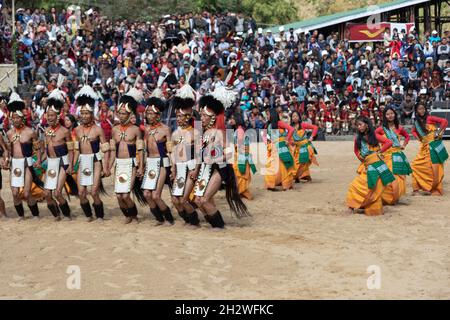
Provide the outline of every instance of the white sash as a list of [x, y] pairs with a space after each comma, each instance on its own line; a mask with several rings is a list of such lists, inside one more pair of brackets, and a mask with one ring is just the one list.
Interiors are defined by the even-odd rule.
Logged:
[[212, 166], [213, 165], [209, 164], [202, 163], [199, 175], [196, 182], [194, 194], [197, 196], [203, 196], [206, 190], [209, 183], [211, 176], [211, 172]]
[[115, 193], [130, 193], [131, 189], [131, 183], [133, 168], [134, 158], [128, 158], [126, 159], [116, 159], [115, 176]]
[[11, 187], [14, 187], [19, 188], [24, 187], [25, 183], [25, 158], [12, 158], [11, 165]]
[[59, 173], [60, 168], [61, 158], [48, 158], [47, 161], [47, 170], [45, 176], [45, 181], [44, 188], [48, 190], [56, 190], [57, 188]]
[[332, 131], [332, 123], [330, 122], [326, 122], [326, 131], [327, 133], [331, 133]]
[[92, 186], [94, 183], [94, 154], [80, 154], [79, 157], [79, 166], [78, 173], [80, 178], [79, 182], [81, 186]]
[[189, 170], [187, 162], [182, 162], [180, 163], [176, 163], [176, 175], [175, 180], [173, 184], [172, 191], [172, 195], [175, 196], [183, 196], [184, 194], [185, 186], [187, 178], [188, 168]]
[[143, 182], [141, 188], [145, 190], [156, 190], [158, 180], [160, 175], [161, 163], [161, 159], [159, 158], [147, 158], [145, 172], [143, 179]]

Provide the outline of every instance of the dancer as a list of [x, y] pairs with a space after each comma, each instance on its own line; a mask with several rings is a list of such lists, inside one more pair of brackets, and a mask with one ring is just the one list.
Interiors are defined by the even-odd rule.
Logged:
[[[69, 130], [60, 125], [60, 116], [64, 101], [64, 93], [58, 89], [54, 89], [49, 95], [47, 102], [46, 116], [48, 125], [44, 132], [45, 136], [47, 163], [47, 169], [45, 175], [45, 197], [49, 209], [56, 221], [60, 221], [60, 210], [66, 220], [71, 220], [71, 211], [67, 201], [63, 196], [62, 192], [66, 182], [70, 185], [70, 189], [74, 194], [78, 193], [76, 184], [71, 175], [73, 171], [73, 156], [74, 144]], [[57, 205], [59, 203], [59, 210]]]
[[[403, 151], [406, 147], [410, 139], [409, 135], [404, 128], [400, 126], [397, 114], [393, 108], [389, 107], [383, 110], [382, 126], [377, 128], [375, 134], [383, 136], [392, 142], [392, 146], [383, 153], [383, 160], [394, 175], [395, 179], [392, 183], [386, 186], [382, 195], [382, 200], [384, 205], [395, 205], [406, 192], [406, 176], [412, 173], [411, 167]], [[404, 139], [402, 144], [401, 142], [401, 135]]]
[[[297, 183], [301, 181], [304, 182], [311, 182], [312, 180], [310, 173], [309, 168], [312, 163], [318, 165], [316, 158], [317, 151], [312, 144], [312, 142], [317, 134], [318, 130], [318, 126], [302, 122], [300, 114], [296, 111], [294, 111], [291, 116], [291, 125], [295, 130], [293, 134], [294, 145], [295, 145], [293, 154], [296, 168], [297, 168], [296, 173], [295, 180]], [[306, 130], [313, 130], [310, 139], [306, 135]]]
[[294, 175], [295, 165], [293, 157], [288, 146], [288, 144], [292, 145], [292, 137], [294, 132], [294, 128], [279, 119], [279, 114], [272, 108], [269, 113], [267, 113], [266, 117], [268, 121], [266, 143], [267, 143], [268, 157], [265, 169], [266, 173], [264, 177], [266, 190], [275, 191], [277, 186], [281, 185], [283, 190], [285, 191], [293, 188]]
[[235, 156], [233, 166], [237, 181], [240, 196], [249, 200], [253, 200], [253, 196], [250, 191], [251, 175], [256, 173], [256, 167], [250, 153], [250, 138], [245, 135], [244, 124], [244, 120], [241, 113], [236, 112], [229, 118], [229, 124], [234, 131], [234, 138]]
[[[448, 158], [448, 153], [442, 141], [442, 136], [448, 124], [447, 119], [429, 115], [424, 103], [420, 102], [415, 106], [415, 119], [412, 133], [416, 138], [420, 140], [421, 144], [419, 151], [411, 165], [412, 169], [413, 195], [418, 195], [421, 189], [425, 195], [443, 195], [443, 188], [442, 183], [444, 175], [444, 163]], [[437, 126], [439, 124], [439, 130]]]
[[[359, 116], [356, 120], [357, 135], [355, 139], [354, 148], [354, 152], [361, 163], [357, 171], [358, 175], [352, 182], [348, 190], [346, 202], [351, 212], [354, 213], [356, 209], [362, 209], [366, 215], [383, 215], [382, 195], [385, 186], [395, 180], [395, 178], [382, 159], [382, 153], [389, 149], [393, 145], [391, 141], [380, 135], [376, 135], [371, 120], [363, 116]], [[379, 145], [381, 142], [383, 145], [381, 149]]]
[[195, 190], [195, 202], [199, 208], [204, 214], [206, 221], [210, 223], [213, 228], [224, 228], [225, 223], [220, 212], [217, 208], [212, 197], [219, 191], [223, 181], [226, 186], [226, 199], [232, 211], [236, 214], [238, 218], [249, 215], [246, 206], [242, 201], [238, 191], [236, 180], [232, 165], [225, 162], [225, 154], [224, 150], [225, 142], [225, 124], [224, 115], [225, 107], [230, 107], [234, 99], [234, 94], [229, 90], [224, 87], [220, 87], [212, 93], [201, 97], [199, 103], [203, 133], [201, 158], [202, 162], [196, 183]]
[[88, 198], [88, 188], [91, 187], [90, 194], [93, 200], [93, 205], [96, 219], [101, 222], [104, 218], [104, 207], [100, 195], [101, 191], [105, 192], [102, 185], [102, 175], [106, 177], [110, 176], [108, 164], [110, 145], [107, 141], [103, 130], [100, 126], [96, 125], [94, 119], [94, 111], [97, 95], [90, 86], [84, 85], [75, 96], [76, 102], [80, 109], [80, 115], [81, 125], [74, 128], [75, 137], [74, 148], [75, 152], [74, 159], [74, 164], [78, 163], [78, 170], [77, 179], [80, 204], [88, 222], [94, 221], [91, 205]]
[[[10, 113], [9, 118], [13, 127], [6, 134], [10, 152], [6, 151], [6, 154], [11, 154], [11, 162], [6, 155], [5, 165], [8, 169], [11, 168], [10, 182], [14, 205], [20, 221], [25, 218], [22, 198], [26, 201], [33, 217], [39, 219], [39, 211], [37, 202], [33, 197], [31, 190], [33, 182], [42, 189], [44, 184], [38, 178], [34, 171], [33, 164], [33, 151], [39, 151], [40, 147], [40, 143], [36, 132], [25, 125], [26, 121], [26, 117], [24, 112], [25, 106], [24, 102], [17, 93], [12, 92], [9, 102], [7, 106]], [[41, 163], [40, 156], [40, 152], [37, 152], [37, 165]], [[21, 198], [21, 189], [23, 189], [23, 193]]]
[[186, 84], [177, 91], [171, 103], [175, 109], [177, 125], [177, 129], [173, 133], [171, 138], [173, 144], [171, 177], [172, 181], [172, 202], [176, 209], [187, 225], [200, 226], [198, 215], [190, 200], [190, 196], [193, 190], [200, 166], [195, 163], [196, 154], [194, 139], [202, 136], [194, 127], [194, 121], [193, 108], [196, 99], [193, 88]]
[[[3, 138], [3, 131], [0, 137], [0, 191], [0, 219], [4, 218], [8, 218], [7, 217], [5, 206], [5, 203], [1, 195], [2, 185], [2, 174], [1, 169], [8, 170], [9, 168], [9, 154], [8, 149], [5, 144], [5, 142]], [[7, 100], [5, 96], [0, 95], [0, 112], [4, 112], [3, 111], [7, 105]]]
[[115, 165], [115, 191], [120, 209], [126, 218], [124, 224], [128, 224], [134, 221], [138, 222], [138, 211], [135, 203], [130, 194], [132, 190], [141, 206], [146, 204], [141, 187], [144, 165], [143, 159], [144, 143], [140, 129], [131, 122], [132, 118], [136, 116], [136, 110], [139, 102], [143, 101], [143, 96], [141, 91], [135, 88], [131, 88], [127, 93], [120, 98], [118, 110], [119, 124], [113, 127], [112, 134], [112, 138], [110, 142], [110, 170]]
[[166, 221], [173, 226], [174, 220], [171, 210], [161, 198], [164, 184], [171, 185], [170, 180], [170, 166], [169, 155], [172, 151], [171, 132], [170, 128], [161, 122], [161, 115], [165, 108], [165, 103], [162, 99], [155, 97], [151, 97], [146, 104], [145, 115], [147, 126], [144, 126], [144, 141], [147, 153], [146, 166], [142, 186], [145, 198], [150, 207], [151, 212], [157, 220], [157, 225], [161, 225]]

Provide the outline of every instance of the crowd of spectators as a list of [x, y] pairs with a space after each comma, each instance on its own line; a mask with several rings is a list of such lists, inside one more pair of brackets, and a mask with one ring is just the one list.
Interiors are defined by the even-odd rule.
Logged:
[[418, 34], [413, 27], [410, 31], [386, 29], [383, 42], [365, 43], [350, 43], [335, 32], [323, 35], [316, 30], [308, 33], [297, 33], [292, 29], [286, 30], [282, 27], [271, 30], [264, 30], [258, 26], [255, 20], [240, 13], [192, 13], [167, 15], [157, 21], [147, 22], [109, 19], [93, 8], [85, 12], [73, 8], [67, 9], [18, 9], [15, 13], [15, 35], [12, 34], [11, 9], [3, 8], [0, 18], [0, 63], [18, 63], [19, 83], [28, 86], [33, 93], [27, 100], [37, 122], [43, 115], [46, 94], [57, 86], [60, 74], [66, 76], [62, 88], [67, 94], [67, 112], [76, 115], [74, 96], [80, 86], [86, 82], [93, 86], [101, 98], [97, 114], [105, 127], [114, 123], [118, 98], [131, 86], [139, 86], [149, 95], [157, 86], [162, 74], [167, 74], [159, 84], [167, 101], [174, 94], [175, 90], [188, 81], [200, 96], [219, 86], [227, 85], [227, 74], [235, 69], [233, 85], [238, 95], [232, 111], [241, 113], [248, 128], [263, 128], [265, 124], [264, 111], [271, 108], [278, 108], [288, 122], [290, 113], [298, 110], [303, 120], [318, 125], [322, 134], [346, 134], [352, 132], [354, 119], [360, 114], [369, 115], [377, 125], [384, 107], [393, 106], [401, 118], [402, 123], [410, 123], [415, 103], [422, 99], [429, 107], [435, 101], [450, 101], [450, 34], [447, 30], [440, 36], [436, 30]]

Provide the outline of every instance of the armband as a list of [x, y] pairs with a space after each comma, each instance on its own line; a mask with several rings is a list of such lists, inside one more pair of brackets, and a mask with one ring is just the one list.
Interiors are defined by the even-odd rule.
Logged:
[[79, 141], [75, 141], [74, 140], [73, 145], [74, 150], [79, 150]]
[[116, 144], [114, 140], [110, 140], [110, 151], [116, 151]]
[[138, 139], [137, 141], [136, 139], [136, 147], [138, 151], [140, 151], [144, 150], [144, 141], [142, 139]]
[[74, 143], [75, 142], [71, 141], [66, 143], [68, 151], [73, 151], [74, 149]]
[[166, 144], [166, 148], [168, 153], [172, 153], [173, 149], [173, 142], [171, 141], [167, 141]]
[[110, 143], [106, 142], [104, 143], [102, 143], [101, 146], [101, 150], [104, 154], [105, 153], [110, 151]]

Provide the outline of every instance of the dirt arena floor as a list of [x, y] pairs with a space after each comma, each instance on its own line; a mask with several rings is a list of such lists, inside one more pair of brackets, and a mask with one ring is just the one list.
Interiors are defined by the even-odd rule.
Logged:
[[[252, 184], [255, 199], [247, 204], [254, 217], [241, 220], [234, 219], [227, 208], [223, 192], [216, 197], [228, 227], [222, 231], [212, 230], [203, 220], [201, 229], [187, 228], [179, 218], [175, 225], [155, 227], [147, 209], [140, 207], [141, 224], [124, 225], [122, 215], [113, 196], [105, 199], [107, 221], [87, 223], [77, 201], [72, 199], [71, 205], [75, 220], [55, 223], [44, 204], [40, 204], [42, 219], [17, 222], [5, 172], [3, 196], [6, 202], [10, 219], [0, 220], [0, 298], [7, 299], [450, 299], [450, 167], [447, 161], [443, 197], [411, 197], [411, 179], [408, 177], [409, 191], [398, 206], [386, 208], [385, 216], [369, 217], [360, 214], [348, 215], [344, 202], [348, 185], [354, 177], [358, 162], [353, 153], [353, 142], [316, 142], [320, 167], [312, 167], [313, 182], [309, 184], [297, 184], [294, 190], [283, 192], [271, 192], [263, 190], [263, 176], [256, 175]], [[418, 149], [418, 142], [412, 141], [405, 152], [411, 161]], [[380, 280], [381, 288], [367, 287], [375, 277]], [[112, 194], [112, 179], [106, 188]], [[168, 200], [168, 190], [164, 190], [164, 197]], [[450, 143], [446, 140], [446, 146], [450, 151]], [[31, 215], [25, 205], [26, 215]]]

